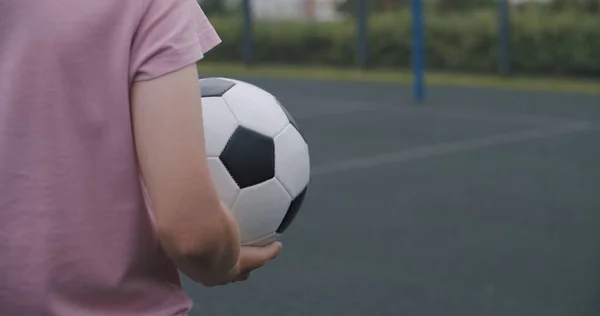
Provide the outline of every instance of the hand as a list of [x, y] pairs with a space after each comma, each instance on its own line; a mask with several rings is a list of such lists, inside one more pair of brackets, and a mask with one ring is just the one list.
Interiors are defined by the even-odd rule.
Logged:
[[232, 283], [247, 280], [249, 277], [251, 272], [263, 266], [268, 262], [276, 258], [282, 248], [282, 244], [279, 242], [274, 242], [270, 244], [262, 247], [256, 246], [242, 246], [240, 249], [240, 254], [238, 262], [232, 274]]

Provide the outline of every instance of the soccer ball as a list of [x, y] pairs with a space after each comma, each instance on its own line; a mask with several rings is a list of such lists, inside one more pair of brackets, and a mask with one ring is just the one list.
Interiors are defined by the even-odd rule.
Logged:
[[275, 240], [283, 234], [293, 221], [302, 205], [310, 178], [310, 164], [308, 146], [295, 121], [289, 113], [272, 94], [254, 85], [242, 81], [225, 78], [203, 78], [198, 81], [202, 97], [203, 120], [209, 166], [212, 178], [222, 202], [230, 208], [239, 225], [243, 245], [265, 245]]

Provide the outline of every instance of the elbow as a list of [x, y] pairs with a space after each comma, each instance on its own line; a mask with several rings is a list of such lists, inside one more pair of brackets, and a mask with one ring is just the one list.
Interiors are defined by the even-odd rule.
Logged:
[[181, 226], [173, 228], [165, 225], [157, 227], [158, 237], [165, 251], [172, 259], [181, 271], [193, 280], [207, 287], [222, 285], [222, 279], [237, 263], [239, 257], [240, 241], [236, 226], [234, 231], [227, 220], [213, 222], [211, 225], [201, 225], [197, 227], [185, 229]]
[[157, 234], [161, 244], [165, 251], [172, 257], [187, 261], [201, 261], [202, 258], [210, 257], [215, 252], [214, 249], [219, 247], [217, 245], [220, 238], [220, 234], [206, 231], [200, 231], [203, 229], [193, 230], [184, 230], [180, 228], [175, 228], [162, 226], [157, 228]]

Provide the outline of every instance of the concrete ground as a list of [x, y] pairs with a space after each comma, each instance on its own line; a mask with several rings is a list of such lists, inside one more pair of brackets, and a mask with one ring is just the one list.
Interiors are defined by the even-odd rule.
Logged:
[[598, 316], [600, 309], [600, 97], [589, 95], [513, 92], [460, 88], [431, 88], [426, 104], [411, 104], [409, 88], [383, 84], [295, 81], [273, 79], [239, 78], [257, 84], [275, 94], [296, 118], [307, 138], [311, 151], [313, 177], [305, 205], [283, 240], [284, 248], [279, 258], [253, 275], [250, 281], [221, 288], [205, 289], [185, 280], [185, 288], [196, 304], [191, 315], [290, 316]]

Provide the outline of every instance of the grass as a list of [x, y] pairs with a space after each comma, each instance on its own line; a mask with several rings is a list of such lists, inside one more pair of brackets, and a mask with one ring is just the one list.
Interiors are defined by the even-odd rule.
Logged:
[[[412, 75], [410, 71], [394, 70], [367, 70], [313, 66], [260, 65], [249, 67], [242, 64], [229, 63], [201, 62], [197, 66], [201, 74], [217, 74], [225, 76], [255, 76], [294, 79], [378, 82], [391, 83], [396, 83], [408, 85], [412, 82]], [[567, 78], [552, 78], [517, 76], [506, 78], [490, 75], [477, 75], [446, 73], [426, 73], [426, 81], [428, 85], [433, 86], [485, 87], [490, 88], [529, 91], [552, 91], [600, 94], [600, 80], [590, 80]]]

